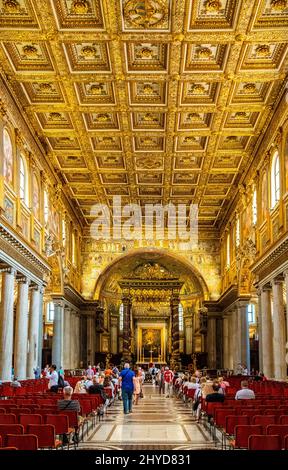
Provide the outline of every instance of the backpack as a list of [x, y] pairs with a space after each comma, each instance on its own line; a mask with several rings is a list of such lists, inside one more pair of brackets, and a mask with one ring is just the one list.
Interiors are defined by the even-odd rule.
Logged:
[[58, 383], [58, 387], [63, 388], [64, 388], [65, 384], [64, 385], [64, 380], [63, 376], [59, 374]]

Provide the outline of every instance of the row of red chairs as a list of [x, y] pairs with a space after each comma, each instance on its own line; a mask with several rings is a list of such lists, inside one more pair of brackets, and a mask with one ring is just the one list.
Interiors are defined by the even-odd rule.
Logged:
[[[236, 425], [234, 431], [235, 439], [230, 441], [229, 447], [234, 449], [239, 448], [245, 449], [249, 448], [249, 440], [251, 436], [256, 435], [266, 436], [266, 439], [261, 439], [263, 444], [265, 440], [265, 442], [268, 446], [266, 450], [279, 450], [283, 449], [287, 450], [288, 448], [287, 446], [288, 426], [276, 425], [268, 425], [267, 427], [259, 425]], [[270, 448], [269, 441], [270, 437], [277, 435], [278, 445], [277, 443], [277, 448]], [[263, 446], [260, 450], [265, 450]]]

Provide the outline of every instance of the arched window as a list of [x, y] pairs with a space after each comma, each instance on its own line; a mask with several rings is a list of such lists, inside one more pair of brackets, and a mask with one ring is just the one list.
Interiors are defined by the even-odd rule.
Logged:
[[4, 156], [3, 167], [3, 173], [4, 179], [7, 184], [12, 185], [13, 183], [13, 151], [12, 142], [9, 134], [7, 130], [8, 129], [4, 129], [3, 134], [3, 152]]
[[120, 331], [123, 331], [124, 327], [124, 306], [122, 302], [119, 308], [119, 327]]
[[49, 216], [49, 202], [48, 193], [45, 189], [44, 191], [44, 218], [45, 226], [48, 222]]
[[47, 310], [46, 314], [47, 322], [52, 322], [54, 321], [54, 317], [55, 309], [54, 302], [51, 302], [47, 303]]
[[240, 221], [239, 217], [237, 217], [236, 222], [236, 235], [235, 239], [236, 243], [236, 246], [239, 247], [240, 243]]
[[257, 193], [256, 189], [254, 189], [252, 203], [252, 215], [253, 225], [256, 225], [257, 223]]
[[226, 266], [229, 267], [230, 265], [230, 234], [227, 235], [226, 246]]
[[254, 304], [248, 304], [247, 307], [247, 311], [248, 323], [250, 324], [254, 324], [256, 323], [255, 306]]
[[272, 209], [276, 205], [280, 198], [280, 160], [278, 151], [277, 150], [274, 154], [272, 161], [271, 172], [271, 207]]
[[26, 163], [23, 156], [20, 156], [19, 176], [19, 195], [21, 200], [27, 205], [28, 205], [28, 181], [27, 174]]
[[32, 201], [32, 206], [34, 215], [39, 221], [40, 217], [40, 190], [38, 180], [35, 174], [36, 173], [33, 173], [32, 184], [33, 191], [32, 194], [33, 194]]
[[181, 303], [179, 303], [178, 308], [179, 325], [179, 331], [183, 331], [184, 330], [184, 326], [183, 311], [183, 307]]

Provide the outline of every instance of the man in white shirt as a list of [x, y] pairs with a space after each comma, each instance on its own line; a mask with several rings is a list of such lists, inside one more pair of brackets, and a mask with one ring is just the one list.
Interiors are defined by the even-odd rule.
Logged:
[[49, 373], [47, 374], [47, 378], [49, 378], [49, 383], [48, 385], [51, 392], [53, 392], [57, 393], [58, 391], [58, 380], [59, 378], [56, 365], [52, 365], [50, 369], [49, 368]]
[[238, 390], [235, 396], [236, 401], [237, 400], [242, 399], [255, 399], [255, 396], [254, 391], [248, 388], [248, 383], [246, 380], [242, 380], [244, 381], [241, 381], [241, 390]]

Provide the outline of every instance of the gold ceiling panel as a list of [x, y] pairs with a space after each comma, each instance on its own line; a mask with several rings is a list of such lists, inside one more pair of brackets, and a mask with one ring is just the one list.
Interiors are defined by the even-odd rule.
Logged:
[[76, 30], [104, 30], [104, 19], [101, 7], [101, 0], [85, 1], [87, 0], [50, 0], [55, 15], [55, 19], [59, 30], [67, 30], [71, 29]]
[[39, 25], [37, 20], [33, 6], [33, 1], [29, 0], [0, 0], [0, 27], [22, 29], [26, 28], [33, 29], [39, 29]]
[[22, 104], [32, 127], [43, 143], [47, 143], [48, 158], [63, 177], [66, 193], [81, 210], [83, 222], [92, 223], [91, 206], [98, 202], [113, 205], [113, 196], [121, 195], [126, 203], [172, 203], [199, 204], [199, 224], [209, 230], [220, 225], [252, 160], [257, 143], [273, 114], [273, 107], [283, 91], [288, 62], [287, 53], [288, 0], [36, 0], [0, 0], [0, 54], [1, 72], [11, 90]]
[[116, 105], [115, 98], [114, 85], [110, 82], [93, 81], [91, 82], [79, 82], [75, 83], [76, 91], [79, 102], [79, 104], [84, 106], [88, 105], [92, 106], [103, 105], [105, 106], [110, 105]]

